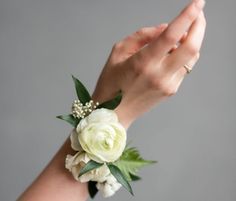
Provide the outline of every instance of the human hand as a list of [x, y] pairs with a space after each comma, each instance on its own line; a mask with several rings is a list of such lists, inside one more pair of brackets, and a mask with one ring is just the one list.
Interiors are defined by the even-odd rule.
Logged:
[[132, 34], [126, 37], [122, 40], [114, 44], [112, 50], [108, 59], [103, 69], [97, 82], [95, 90], [93, 94], [93, 100], [98, 100], [96, 101], [102, 102], [114, 98], [120, 90], [124, 90], [123, 86], [128, 86], [130, 81], [131, 81], [128, 77], [129, 71], [132, 70], [124, 64], [127, 59], [132, 56], [139, 51], [143, 47], [151, 42], [159, 36], [168, 25], [166, 24], [161, 24], [161, 25], [150, 27], [144, 27], [138, 30]]
[[[123, 93], [123, 98], [121, 103], [116, 110], [123, 124], [128, 127], [132, 121], [159, 102], [164, 99], [176, 93], [186, 73], [186, 69], [182, 67], [186, 64], [192, 68], [199, 58], [199, 53], [204, 35], [206, 23], [204, 15], [202, 10], [204, 6], [204, 0], [194, 0], [167, 26], [163, 25], [150, 34], [142, 42], [138, 42], [137, 37], [134, 41], [135, 35], [128, 37], [115, 45], [101, 76], [98, 82], [98, 89], [99, 89], [99, 83], [103, 83], [100, 86], [106, 86], [108, 90], [105, 90], [107, 94], [114, 95], [120, 88]], [[145, 36], [143, 28], [141, 36]], [[149, 28], [150, 30], [155, 28]], [[129, 47], [134, 47], [133, 49]], [[113, 63], [113, 68], [111, 67]]]

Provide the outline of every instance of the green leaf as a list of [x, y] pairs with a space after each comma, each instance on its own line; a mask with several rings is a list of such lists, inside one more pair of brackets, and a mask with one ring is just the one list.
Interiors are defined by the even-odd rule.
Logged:
[[141, 177], [140, 177], [136, 175], [130, 174], [131, 181], [136, 181], [141, 180]]
[[90, 101], [91, 99], [91, 97], [85, 86], [75, 77], [72, 75], [73, 80], [75, 85], [77, 95], [82, 104], [86, 104], [85, 103]]
[[108, 167], [111, 173], [123, 187], [127, 190], [133, 195], [134, 195], [131, 187], [128, 181], [121, 171], [117, 166], [110, 164], [108, 164]]
[[119, 105], [122, 99], [122, 97], [121, 90], [119, 93], [115, 98], [102, 103], [97, 107], [100, 108], [105, 108], [113, 110]]
[[101, 167], [103, 164], [102, 163], [98, 163], [92, 160], [90, 160], [80, 171], [79, 177], [88, 172], [94, 169]]
[[91, 198], [94, 198], [98, 191], [97, 187], [96, 186], [97, 182], [93, 181], [89, 181], [88, 184], [88, 188], [89, 194]]
[[65, 121], [69, 123], [73, 126], [76, 127], [80, 121], [80, 119], [76, 118], [71, 114], [67, 115], [63, 115], [57, 116], [57, 118]]
[[132, 181], [132, 176], [130, 175], [136, 175], [138, 170], [144, 166], [155, 163], [157, 161], [144, 160], [140, 155], [137, 149], [133, 147], [131, 148], [126, 148], [123, 153], [119, 160], [113, 163], [113, 164], [117, 166], [125, 176], [126, 177], [128, 181]]

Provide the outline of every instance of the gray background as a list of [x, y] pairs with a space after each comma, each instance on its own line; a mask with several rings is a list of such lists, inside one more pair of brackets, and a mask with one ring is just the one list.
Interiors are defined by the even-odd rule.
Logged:
[[[13, 201], [26, 188], [41, 171], [61, 145], [70, 132], [71, 127], [65, 123], [55, 118], [56, 115], [67, 113], [75, 96], [71, 75], [73, 74], [82, 80], [91, 91], [114, 43], [143, 26], [155, 25], [165, 22], [169, 22], [187, 2], [187, 0], [153, 0], [113, 1], [39, 0], [0, 0], [0, 201]], [[236, 125], [235, 54], [234, 50], [235, 46], [236, 25], [235, 16], [236, 0], [208, 0], [205, 9], [208, 25], [200, 60], [196, 66], [192, 74], [185, 79], [177, 95], [167, 100], [135, 122], [129, 130], [129, 136], [133, 145], [138, 147], [144, 157], [158, 160], [159, 164], [143, 169], [140, 173], [144, 180], [133, 184], [135, 197], [131, 197], [123, 188], [111, 200], [133, 200], [190, 201], [236, 201]], [[99, 194], [96, 201], [103, 200]]]

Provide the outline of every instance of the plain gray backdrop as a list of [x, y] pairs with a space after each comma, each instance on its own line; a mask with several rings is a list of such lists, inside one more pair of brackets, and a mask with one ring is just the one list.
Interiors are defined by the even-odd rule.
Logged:
[[[144, 26], [150, 26], [170, 21], [188, 1], [184, 0], [132, 0], [127, 1], [101, 0], [97, 1], [61, 0], [0, 0], [0, 201], [12, 201], [17, 198], [42, 170], [59, 148], [69, 134], [71, 129], [70, 125], [55, 118], [55, 116], [69, 112], [71, 103], [76, 98], [71, 74], [77, 76], [92, 92], [99, 74], [110, 52], [112, 45], [127, 35]], [[201, 54], [201, 58], [191, 74], [186, 77], [178, 93], [136, 121], [128, 131], [129, 139], [132, 139], [132, 145], [138, 147], [145, 158], [158, 160], [157, 164], [143, 169], [140, 173], [142, 181], [132, 184], [135, 196], [131, 196], [123, 189], [110, 199], [116, 201], [120, 200], [199, 201], [236, 201], [236, 96], [235, 43], [236, 29], [235, 12], [236, 0], [207, 0], [205, 11], [208, 24], [206, 34]], [[100, 194], [95, 200], [103, 200]]]

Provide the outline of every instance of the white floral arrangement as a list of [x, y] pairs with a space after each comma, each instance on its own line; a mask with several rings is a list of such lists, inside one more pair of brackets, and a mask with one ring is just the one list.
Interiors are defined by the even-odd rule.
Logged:
[[137, 171], [143, 166], [155, 163], [155, 161], [145, 160], [141, 157], [137, 149], [133, 147], [126, 147], [127, 135], [126, 130], [119, 121], [119, 120], [116, 114], [113, 110], [118, 106], [122, 98], [121, 92], [119, 92], [115, 98], [100, 104], [98, 102], [94, 103], [89, 93], [84, 85], [76, 78], [72, 76], [75, 86], [78, 98], [78, 100], [73, 101], [71, 114], [58, 116], [57, 118], [64, 120], [71, 124], [74, 128], [70, 135], [71, 147], [76, 152], [74, 156], [68, 154], [65, 160], [65, 168], [71, 172], [75, 180], [82, 182], [88, 182], [88, 190], [91, 198], [93, 198], [99, 190], [104, 197], [110, 197], [122, 186], [126, 189], [133, 195], [133, 192], [130, 183], [132, 181], [136, 181], [142, 179], [137, 175]]

